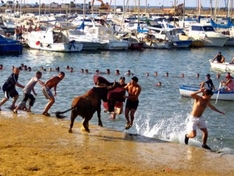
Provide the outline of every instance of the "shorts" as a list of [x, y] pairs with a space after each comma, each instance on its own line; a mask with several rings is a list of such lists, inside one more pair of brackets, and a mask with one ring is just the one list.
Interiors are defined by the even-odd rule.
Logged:
[[187, 130], [190, 131], [196, 130], [196, 126], [197, 127], [200, 129], [202, 129], [207, 128], [205, 120], [205, 118], [201, 116], [202, 117], [197, 118], [199, 117], [195, 117], [191, 115], [189, 115], [188, 119]]
[[9, 99], [11, 97], [12, 98], [18, 95], [19, 95], [17, 91], [15, 90], [17, 89], [13, 89], [9, 90], [4, 90], [4, 94], [5, 98]]
[[44, 86], [42, 89], [42, 91], [44, 95], [47, 99], [51, 99], [49, 98], [53, 97], [53, 95], [49, 87]]
[[132, 101], [128, 99], [126, 103], [125, 109], [126, 108], [130, 109], [129, 110], [133, 109], [137, 110], [137, 108], [139, 103], [138, 99], [137, 101]]

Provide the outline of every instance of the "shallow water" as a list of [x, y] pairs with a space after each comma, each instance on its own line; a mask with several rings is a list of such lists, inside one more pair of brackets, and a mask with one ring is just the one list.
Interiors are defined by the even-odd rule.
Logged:
[[[25, 49], [22, 56], [17, 57], [5, 56], [0, 56], [0, 64], [4, 64], [4, 70], [0, 71], [0, 84], [1, 86], [10, 74], [12, 65], [17, 66], [23, 63], [33, 68], [33, 72], [21, 71], [19, 78], [19, 83], [26, 84], [36, 71], [42, 66], [48, 70], [49, 67], [53, 68], [58, 67], [67, 74], [65, 78], [58, 86], [57, 91], [56, 103], [51, 107], [51, 113], [60, 110], [65, 110], [69, 108], [73, 97], [85, 93], [88, 89], [93, 87], [93, 75], [98, 68], [102, 73], [101, 75], [110, 81], [118, 80], [118, 76], [115, 76], [114, 71], [119, 68], [122, 77], [128, 69], [138, 77], [142, 90], [140, 97], [140, 103], [135, 116], [134, 126], [128, 132], [135, 133], [151, 137], [172, 141], [176, 143], [183, 143], [186, 125], [185, 122], [187, 116], [191, 110], [193, 101], [188, 98], [181, 98], [178, 89], [180, 84], [197, 85], [204, 80], [207, 73], [210, 73], [217, 89], [220, 82], [226, 73], [213, 70], [210, 70], [210, 66], [208, 60], [214, 57], [218, 51], [222, 51], [227, 60], [231, 60], [233, 48], [226, 47], [222, 48], [207, 48], [176, 50], [145, 50], [140, 52], [136, 51], [127, 51], [115, 52], [103, 51], [91, 52], [71, 53], [67, 54], [63, 53], [49, 52]], [[232, 127], [233, 121], [233, 111], [234, 101], [218, 101], [216, 107], [227, 114], [223, 116], [209, 109], [205, 111], [204, 115], [207, 119], [207, 123], [209, 132], [208, 144], [213, 148], [228, 153], [234, 153], [234, 131]], [[102, 112], [102, 119], [105, 127], [112, 128], [120, 131], [124, 131], [125, 119], [123, 115], [118, 116], [116, 120], [109, 120], [110, 115], [106, 113]], [[37, 99], [32, 111], [36, 113], [41, 113], [44, 107], [47, 102], [43, 96], [39, 84], [35, 88], [38, 94]], [[201, 132], [199, 131], [196, 139], [191, 139], [189, 145], [201, 146]], [[56, 72], [43, 71], [42, 82], [57, 74]], [[74, 67], [74, 72], [72, 73], [65, 69], [67, 65]], [[83, 74], [79, 72], [81, 68], [89, 70], [90, 74]], [[91, 121], [92, 124], [97, 124], [96, 113]], [[111, 71], [109, 76], [104, 73], [108, 67]], [[3, 110], [11, 103], [11, 99], [3, 106]], [[161, 87], [155, 86], [158, 81], [163, 82]], [[219, 80], [215, 78], [218, 72], [222, 75]], [[155, 77], [153, 75], [156, 70], [159, 76]], [[131, 77], [126, 77], [126, 82], [130, 81]], [[170, 73], [168, 77], [164, 76], [166, 72]], [[184, 79], [178, 76], [184, 73]], [[82, 121], [79, 116], [76, 121]], [[145, 76], [147, 71], [150, 76]], [[21, 96], [22, 90], [18, 89]], [[75, 124], [75, 129], [80, 127]], [[1, 91], [0, 97], [4, 96]], [[196, 78], [198, 72], [200, 77]], [[22, 96], [18, 99], [21, 100]]]

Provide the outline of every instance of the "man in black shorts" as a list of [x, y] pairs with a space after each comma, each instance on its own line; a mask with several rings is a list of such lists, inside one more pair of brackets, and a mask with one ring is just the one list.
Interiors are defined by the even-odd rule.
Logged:
[[19, 95], [15, 87], [16, 86], [21, 87], [19, 88], [23, 88], [25, 87], [17, 82], [18, 80], [19, 72], [20, 72], [19, 68], [15, 67], [13, 70], [13, 73], [9, 76], [7, 80], [3, 85], [2, 87], [4, 94], [5, 97], [1, 100], [0, 105], [0, 109], [1, 111], [1, 107], [11, 96], [11, 98], [15, 98], [14, 99], [10, 108], [13, 109], [15, 108], [15, 104], [19, 96]]
[[[138, 83], [138, 78], [135, 76], [134, 76], [131, 81], [131, 82], [127, 84], [124, 88], [127, 90], [128, 94], [129, 95], [124, 97], [128, 99], [127, 100], [125, 108], [125, 112], [126, 124], [125, 129], [128, 129], [132, 127], [134, 119], [134, 115], [137, 109], [139, 103], [139, 99], [138, 98], [140, 94], [141, 90], [141, 88], [139, 84]], [[129, 114], [130, 112], [130, 116], [129, 118]]]

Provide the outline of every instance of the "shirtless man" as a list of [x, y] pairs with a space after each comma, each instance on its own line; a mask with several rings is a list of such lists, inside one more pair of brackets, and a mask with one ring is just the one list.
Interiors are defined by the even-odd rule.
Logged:
[[[49, 115], [48, 111], [55, 102], [55, 100], [54, 96], [55, 96], [57, 95], [56, 90], [58, 83], [65, 77], [65, 73], [63, 72], [61, 72], [57, 75], [59, 76], [55, 76], [51, 78], [46, 82], [45, 82], [44, 86], [45, 85], [42, 90], [43, 90], [43, 93], [48, 100], [49, 98], [49, 101], [45, 107], [42, 114], [46, 116], [50, 116], [50, 113]], [[52, 88], [54, 88], [54, 95], [53, 94], [51, 91]]]
[[213, 59], [212, 62], [216, 61], [215, 60], [219, 63], [224, 63], [225, 62], [225, 58], [221, 53], [220, 51]]
[[[202, 115], [208, 105], [212, 110], [224, 115], [225, 114], [221, 111], [220, 111], [210, 103], [211, 95], [212, 97], [213, 93], [211, 90], [202, 88], [200, 90], [191, 94], [191, 97], [196, 100], [194, 100], [194, 103], [192, 111], [189, 116], [189, 121], [187, 125], [187, 130], [188, 128], [189, 133], [185, 135], [185, 137], [184, 141], [187, 146], [189, 139], [189, 138], [193, 138], [196, 137], [196, 127], [200, 128], [203, 134], [202, 138], [203, 144], [202, 142], [202, 147], [210, 150], [210, 147], [206, 144], [208, 136], [208, 132], [207, 127], [205, 122], [205, 118]], [[200, 93], [204, 93], [203, 94], [202, 96], [197, 95]]]
[[[127, 90], [128, 94], [129, 95], [124, 97], [128, 99], [127, 100], [125, 108], [125, 117], [127, 122], [126, 125], [125, 129], [130, 129], [133, 124], [134, 119], [134, 115], [137, 109], [139, 102], [138, 97], [141, 91], [141, 87], [140, 86], [137, 82], [138, 82], [138, 78], [134, 76], [131, 81], [131, 82], [127, 84], [124, 88]], [[130, 116], [129, 118], [129, 114], [130, 112]]]

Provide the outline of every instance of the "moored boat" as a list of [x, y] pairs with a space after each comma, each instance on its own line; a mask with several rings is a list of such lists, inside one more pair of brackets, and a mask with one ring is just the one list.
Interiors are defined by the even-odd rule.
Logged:
[[221, 63], [217, 62], [218, 61], [214, 61], [211, 59], [209, 60], [211, 67], [211, 68], [216, 69], [222, 70], [225, 71], [234, 71], [234, 63], [225, 62]]
[[143, 50], [144, 42], [130, 42], [130, 44], [129, 49], [132, 50]]
[[[216, 100], [216, 99], [221, 100], [226, 100], [233, 101], [234, 99], [234, 91], [230, 92], [225, 92], [221, 90], [223, 89], [219, 90], [221, 91], [217, 90], [213, 92], [213, 97], [212, 95], [211, 99]], [[199, 90], [199, 88], [200, 87], [196, 86], [180, 85], [179, 90], [180, 95], [186, 97], [191, 97], [191, 93], [192, 93]]]
[[3, 55], [18, 55], [22, 54], [23, 47], [21, 42], [16, 40], [11, 39], [4, 37], [1, 35], [0, 36], [0, 54]]
[[50, 28], [45, 31], [33, 31], [27, 34], [27, 36], [25, 36], [25, 39], [27, 43], [30, 48], [35, 49], [50, 51], [63, 52], [78, 52], [82, 50], [83, 46], [83, 44], [75, 41], [70, 41], [69, 36], [68, 38], [67, 30], [61, 30], [57, 31], [52, 29], [54, 28]]
[[187, 34], [187, 36], [194, 40], [200, 40], [203, 42], [203, 46], [215, 46], [222, 47], [227, 42], [228, 38], [228, 37], [220, 33], [216, 32], [212, 26], [208, 24], [207, 24], [193, 23], [195, 24], [191, 24], [189, 28], [183, 31]]

